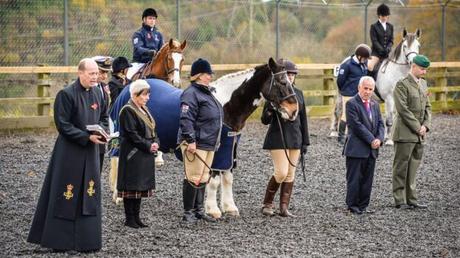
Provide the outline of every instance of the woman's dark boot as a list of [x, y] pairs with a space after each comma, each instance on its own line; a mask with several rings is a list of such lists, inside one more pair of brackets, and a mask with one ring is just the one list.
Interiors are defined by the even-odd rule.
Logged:
[[184, 179], [183, 184], [183, 197], [184, 213], [183, 218], [182, 220], [187, 223], [196, 223], [198, 219], [196, 217], [194, 211], [194, 206], [197, 193], [197, 189], [192, 185], [194, 183], [187, 181], [189, 180]]
[[280, 203], [280, 211], [279, 215], [283, 217], [296, 217], [296, 216], [290, 213], [288, 209], [289, 204], [292, 192], [294, 182], [284, 182], [281, 184]]
[[134, 216], [136, 224], [137, 224], [142, 228], [147, 227], [149, 226], [145, 224], [141, 221], [140, 217], [140, 213], [141, 199], [134, 199]]
[[274, 214], [274, 207], [273, 203], [274, 197], [280, 185], [281, 184], [277, 183], [274, 176], [273, 175], [267, 185], [262, 211], [263, 215], [269, 216], [273, 216]]
[[139, 226], [136, 222], [135, 220], [134, 209], [134, 199], [124, 198], [123, 201], [124, 205], [125, 213], [126, 218], [125, 225], [126, 226], [133, 228], [139, 228]]
[[338, 141], [339, 145], [343, 146], [345, 144], [346, 136], [346, 125], [347, 125], [345, 121], [341, 120], [340, 120], [338, 128]]
[[216, 222], [218, 221], [214, 218], [206, 214], [204, 208], [204, 203], [205, 191], [206, 183], [200, 183], [197, 190], [197, 194], [196, 196], [194, 208], [195, 216], [198, 220], [202, 219], [208, 222]]

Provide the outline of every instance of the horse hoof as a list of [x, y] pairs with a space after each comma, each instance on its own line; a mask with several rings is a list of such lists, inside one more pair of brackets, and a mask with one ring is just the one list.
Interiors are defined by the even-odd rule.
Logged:
[[118, 207], [119, 206], [123, 203], [123, 198], [119, 198], [117, 197], [115, 201], [115, 203]]
[[238, 211], [228, 211], [224, 213], [225, 215], [231, 217], [238, 218], [240, 215]]
[[164, 165], [164, 162], [155, 162], [155, 165], [156, 167], [160, 167]]
[[215, 219], [220, 219], [222, 216], [222, 214], [220, 213], [207, 213], [207, 215]]
[[329, 136], [331, 138], [337, 138], [338, 136], [338, 132], [334, 131], [332, 131]]

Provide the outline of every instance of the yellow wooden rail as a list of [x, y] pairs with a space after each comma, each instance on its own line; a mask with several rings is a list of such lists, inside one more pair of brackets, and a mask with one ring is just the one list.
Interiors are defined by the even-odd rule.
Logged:
[[[50, 96], [51, 74], [59, 74], [68, 73], [72, 74], [77, 72], [77, 66], [28, 66], [24, 67], [0, 67], [0, 74], [37, 74], [39, 79], [37, 87], [37, 93], [38, 97], [20, 98], [0, 98], [0, 106], [9, 105], [36, 105], [38, 116], [16, 117], [0, 117], [0, 129], [32, 128], [45, 127], [50, 127], [53, 123], [50, 113], [54, 98]], [[323, 90], [307, 90], [303, 91], [304, 97], [322, 97], [322, 105], [309, 105], [307, 108], [309, 115], [313, 117], [327, 117], [332, 115], [333, 107], [337, 93], [336, 85], [334, 81], [333, 70], [337, 64], [298, 64], [298, 68], [304, 72], [299, 73], [299, 79], [314, 79], [323, 81]], [[427, 77], [435, 80], [434, 87], [429, 87], [429, 92], [433, 94], [431, 98], [434, 111], [456, 110], [460, 110], [460, 100], [448, 100], [448, 93], [453, 92], [460, 92], [460, 86], [447, 86], [447, 78], [456, 77], [460, 77], [460, 62], [433, 62]], [[259, 64], [214, 64], [213, 70], [227, 72], [252, 68]], [[186, 72], [190, 72], [190, 65], [185, 65], [182, 69]], [[257, 117], [261, 111], [259, 108], [251, 117]]]

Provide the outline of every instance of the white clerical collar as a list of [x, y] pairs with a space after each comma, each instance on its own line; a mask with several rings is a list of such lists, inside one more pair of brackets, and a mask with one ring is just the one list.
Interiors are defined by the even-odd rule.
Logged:
[[386, 22], [383, 22], [379, 19], [380, 24], [383, 26], [384, 30], [386, 30]]

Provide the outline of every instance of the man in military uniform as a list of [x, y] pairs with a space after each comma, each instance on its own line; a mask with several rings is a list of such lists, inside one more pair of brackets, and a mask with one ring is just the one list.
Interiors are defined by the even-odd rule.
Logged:
[[389, 22], [390, 10], [388, 6], [384, 4], [380, 4], [377, 9], [378, 21], [371, 25], [370, 30], [370, 36], [372, 44], [372, 56], [369, 60], [368, 68], [370, 72], [375, 71], [376, 72], [378, 68], [378, 64], [384, 59], [388, 57], [389, 54], [393, 45], [393, 38], [394, 40], [393, 31], [393, 25]]
[[395, 119], [395, 123], [393, 129], [393, 139], [395, 152], [393, 166], [393, 195], [395, 202], [395, 207], [399, 209], [414, 208], [426, 208], [427, 206], [418, 202], [416, 192], [416, 172], [421, 162], [426, 135], [430, 129], [431, 117], [431, 105], [429, 101], [426, 81], [422, 77], [426, 72], [430, 64], [429, 59], [422, 55], [417, 55], [413, 60], [409, 74], [397, 83], [394, 92], [394, 100], [397, 113]]
[[[109, 87], [107, 83], [108, 78], [108, 74], [112, 69], [112, 58], [107, 56], [96, 56], [92, 58], [96, 61], [98, 66], [99, 72], [97, 83], [97, 88], [103, 97], [103, 104], [107, 110], [109, 106], [110, 102], [110, 91]], [[100, 156], [100, 170], [102, 174], [104, 158], [106, 150], [106, 144], [99, 144]]]
[[146, 63], [152, 60], [157, 53], [163, 45], [163, 37], [155, 25], [158, 17], [156, 10], [151, 8], [148, 8], [143, 11], [142, 18], [143, 23], [141, 28], [133, 34], [132, 38], [133, 50], [133, 68], [129, 70], [128, 77], [130, 80], [134, 74]]
[[58, 92], [54, 105], [54, 120], [59, 133], [51, 157], [27, 241], [60, 251], [71, 250], [84, 252], [100, 250], [102, 243], [101, 208], [101, 187], [99, 167], [99, 150], [97, 145], [102, 143], [102, 136], [92, 134], [86, 130], [86, 126], [98, 124], [104, 128], [108, 127], [108, 115], [99, 90], [95, 88], [97, 84], [98, 66], [93, 59], [85, 58], [78, 64], [78, 79], [70, 85]]

